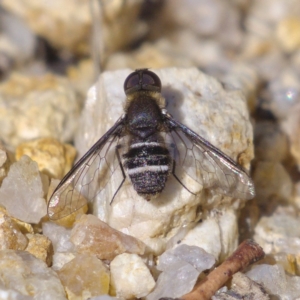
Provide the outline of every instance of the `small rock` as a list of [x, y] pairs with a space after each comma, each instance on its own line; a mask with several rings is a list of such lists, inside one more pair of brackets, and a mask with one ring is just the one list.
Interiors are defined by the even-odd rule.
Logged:
[[3, 181], [0, 191], [0, 203], [6, 208], [10, 215], [23, 221], [29, 223], [39, 223], [40, 219], [46, 215], [46, 202], [44, 198], [44, 195], [42, 179], [39, 173], [37, 163], [33, 162], [29, 157], [23, 156], [20, 160], [11, 166], [7, 177]]
[[76, 255], [74, 259], [64, 265], [57, 273], [67, 293], [69, 300], [82, 299], [86, 299], [95, 296], [108, 294], [110, 281], [110, 276], [109, 272], [107, 268], [101, 260], [97, 259], [94, 255], [84, 254]]
[[[4, 287], [9, 290], [14, 290], [25, 296], [32, 297], [29, 299], [41, 299], [50, 300], [54, 299], [59, 300], [66, 300], [66, 297], [64, 289], [56, 273], [52, 269], [47, 267], [46, 264], [29, 253], [25, 251], [3, 250], [0, 253], [0, 281]], [[23, 300], [28, 298], [24, 297]]]
[[300, 49], [300, 21], [298, 17], [294, 16], [290, 16], [281, 20], [278, 24], [276, 30], [276, 35], [279, 42], [282, 47], [285, 51], [289, 53]]
[[33, 299], [32, 296], [27, 295], [29, 296], [24, 295], [21, 293], [17, 291], [13, 288], [7, 288], [1, 285], [0, 284], [0, 289], [1, 299], [4, 300], [31, 300]]
[[26, 236], [28, 239], [28, 244], [25, 250], [26, 251], [27, 251], [36, 257], [40, 259], [45, 262], [48, 266], [52, 266], [53, 247], [51, 242], [46, 236], [39, 234], [27, 234]]
[[239, 299], [256, 300], [269, 300], [270, 298], [268, 294], [265, 290], [262, 285], [259, 284], [252, 280], [242, 273], [238, 272], [239, 273], [234, 274], [231, 281], [231, 288], [229, 291], [217, 293], [216, 295], [212, 297], [212, 300], [235, 300]]
[[80, 110], [80, 103], [77, 101], [75, 92], [67, 79], [62, 77], [49, 74], [35, 77], [27, 75], [22, 75], [14, 72], [9, 79], [0, 84], [0, 104], [2, 108], [0, 112], [0, 134], [3, 141], [8, 145], [15, 147], [22, 142], [43, 137], [53, 137], [65, 142], [71, 141], [78, 122], [77, 121]]
[[262, 285], [269, 294], [276, 296], [280, 299], [292, 300], [300, 298], [300, 276], [290, 276], [285, 273], [283, 267], [279, 265], [269, 265], [263, 264], [254, 266], [251, 270], [246, 273], [247, 276], [254, 281]]
[[0, 72], [6, 73], [8, 71], [13, 67], [17, 66], [21, 66], [25, 63], [32, 59], [35, 54], [35, 50], [37, 46], [37, 38], [25, 23], [13, 13], [9, 13], [9, 12], [5, 10], [1, 10], [1, 14], [0, 19], [1, 19], [0, 42]]
[[117, 255], [125, 252], [143, 254], [145, 250], [145, 246], [143, 243], [131, 236], [127, 235], [112, 228], [93, 215], [82, 215], [72, 230], [70, 239], [79, 253], [86, 253], [95, 254], [100, 259], [112, 260]]
[[[225, 258], [236, 249], [238, 241], [237, 217], [233, 209], [226, 209], [222, 210], [216, 210], [211, 212], [208, 217], [195, 225], [180, 242], [192, 246], [197, 246], [203, 249], [214, 256], [216, 260], [221, 260]], [[209, 232], [211, 234], [206, 234]]]
[[119, 255], [114, 258], [110, 265], [111, 273], [111, 283], [117, 297], [126, 299], [139, 298], [145, 297], [155, 286], [155, 282], [149, 270], [143, 261], [142, 258], [135, 254], [124, 253]]
[[73, 243], [70, 240], [71, 230], [64, 227], [51, 222], [44, 222], [42, 225], [43, 234], [51, 240], [55, 254], [57, 252], [71, 252], [75, 250]]
[[20, 230], [17, 224], [6, 214], [4, 210], [0, 210], [0, 250], [7, 249], [19, 250], [23, 250], [27, 247], [28, 241], [26, 237]]
[[34, 232], [34, 230], [32, 225], [28, 223], [22, 221], [16, 218], [13, 218], [12, 216], [13, 221], [17, 224], [19, 229], [20, 229], [23, 234], [31, 233], [32, 235]]
[[165, 297], [178, 298], [192, 290], [199, 276], [203, 271], [211, 268], [215, 262], [215, 258], [210, 254], [201, 248], [194, 246], [190, 246], [182, 244], [175, 248], [165, 251], [159, 258], [157, 269], [163, 271], [158, 278], [154, 291], [145, 298], [148, 300], [156, 300]]
[[273, 253], [277, 253], [282, 252], [292, 254], [299, 254], [300, 250], [300, 222], [299, 217], [294, 211], [293, 207], [281, 207], [279, 206], [273, 214], [269, 217], [262, 217], [258, 223], [255, 229], [255, 233], [254, 238], [257, 243], [259, 243], [264, 250], [266, 254]]
[[51, 178], [61, 179], [71, 168], [73, 164], [76, 155], [76, 151], [74, 147], [68, 144], [64, 144], [60, 143], [57, 139], [53, 138], [42, 138], [37, 140], [21, 143], [16, 149], [16, 159], [18, 160], [24, 155], [30, 156], [29, 157], [38, 163], [39, 171], [47, 175]]
[[214, 256], [208, 253], [203, 249], [199, 247], [195, 246], [190, 246], [185, 244], [181, 244], [173, 249], [168, 250], [162, 254], [159, 258], [159, 260], [157, 268], [158, 270], [168, 272], [175, 268], [171, 265], [180, 261], [184, 261], [192, 266], [200, 273], [211, 268], [215, 264], [215, 260]]

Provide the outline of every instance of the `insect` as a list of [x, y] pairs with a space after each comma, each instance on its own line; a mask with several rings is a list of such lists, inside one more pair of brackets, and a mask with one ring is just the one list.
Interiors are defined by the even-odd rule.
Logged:
[[[87, 152], [74, 166], [62, 180], [54, 191], [48, 204], [48, 214], [51, 219], [58, 219], [68, 215], [79, 209], [82, 205], [80, 199], [82, 195], [92, 201], [100, 193], [109, 191], [111, 203], [121, 187], [128, 176], [136, 192], [146, 200], [150, 200], [160, 194], [164, 189], [169, 177], [173, 175], [177, 182], [193, 194], [198, 192], [190, 182], [197, 183], [202, 188], [209, 189], [216, 193], [244, 199], [252, 199], [255, 195], [253, 182], [241, 166], [196, 133], [173, 118], [167, 111], [165, 107], [165, 100], [161, 94], [161, 82], [159, 77], [153, 72], [147, 69], [138, 69], [129, 75], [124, 82], [124, 89], [126, 96], [126, 101], [123, 114], [116, 122]], [[117, 176], [119, 180], [114, 180], [114, 184], [109, 184], [112, 176]]]

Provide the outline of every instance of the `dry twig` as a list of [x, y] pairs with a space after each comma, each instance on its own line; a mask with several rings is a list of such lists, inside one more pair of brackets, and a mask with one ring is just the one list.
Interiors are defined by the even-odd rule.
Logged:
[[[240, 244], [236, 251], [229, 257], [219, 266], [215, 269], [203, 280], [198, 283], [191, 292], [183, 296], [179, 300], [206, 300], [210, 299], [215, 294], [217, 290], [221, 288], [235, 273], [244, 269], [251, 264], [256, 262], [264, 257], [264, 251], [257, 243], [252, 240], [246, 240]], [[167, 299], [171, 300], [171, 298], [162, 298]]]

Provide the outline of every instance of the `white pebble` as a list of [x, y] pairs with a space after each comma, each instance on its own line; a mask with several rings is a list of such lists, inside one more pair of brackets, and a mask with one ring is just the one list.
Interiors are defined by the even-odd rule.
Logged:
[[[3, 250], [0, 253], [0, 280], [1, 284], [0, 291], [0, 296], [3, 289], [11, 293], [11, 289], [20, 293], [23, 296], [19, 298], [15, 297], [7, 299], [37, 299], [50, 300], [54, 299], [59, 300], [66, 300], [65, 291], [56, 273], [42, 261], [29, 253], [25, 251]], [[25, 296], [31, 296], [30, 298]]]
[[126, 299], [137, 298], [145, 297], [155, 286], [155, 282], [149, 270], [142, 260], [142, 258], [135, 254], [123, 253], [114, 258], [110, 265], [111, 277], [111, 283], [116, 292], [117, 297]]
[[44, 198], [44, 194], [42, 180], [39, 172], [37, 163], [33, 161], [27, 156], [23, 156], [20, 160], [11, 166], [7, 177], [3, 181], [0, 191], [0, 203], [6, 208], [10, 215], [22, 221], [29, 223], [38, 223], [42, 217], [46, 216], [46, 202]]
[[280, 299], [289, 300], [299, 299], [300, 295], [300, 276], [292, 276], [286, 275], [282, 266], [278, 265], [269, 265], [263, 264], [261, 265], [257, 265], [250, 270], [246, 275], [253, 280], [263, 285], [264, 287], [270, 295], [277, 295]]

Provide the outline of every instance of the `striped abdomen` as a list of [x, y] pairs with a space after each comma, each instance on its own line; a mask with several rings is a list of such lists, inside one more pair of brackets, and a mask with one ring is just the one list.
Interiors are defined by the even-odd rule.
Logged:
[[146, 142], [142, 141], [131, 144], [129, 151], [124, 156], [124, 166], [127, 170], [127, 172], [137, 193], [148, 200], [159, 193], [164, 189], [171, 167], [171, 160], [169, 151], [163, 144], [156, 142]]

